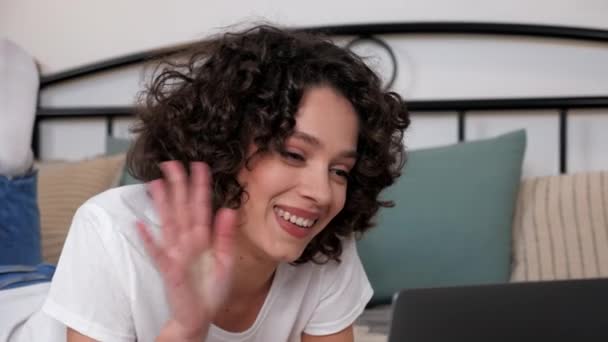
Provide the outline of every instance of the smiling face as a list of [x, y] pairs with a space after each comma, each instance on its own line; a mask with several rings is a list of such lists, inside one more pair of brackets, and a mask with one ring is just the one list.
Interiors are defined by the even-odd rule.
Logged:
[[238, 176], [239, 181], [244, 187], [248, 195], [240, 209], [241, 221], [238, 241], [239, 247], [250, 250], [255, 256], [278, 262], [283, 261], [291, 262], [296, 260], [310, 241], [342, 210], [346, 199], [347, 177], [356, 162], [356, 150], [359, 125], [357, 115], [351, 103], [343, 96], [332, 88], [323, 86], [311, 88], [304, 93], [297, 113], [294, 133], [286, 139], [283, 151], [263, 153], [253, 158], [249, 168], [243, 168]]

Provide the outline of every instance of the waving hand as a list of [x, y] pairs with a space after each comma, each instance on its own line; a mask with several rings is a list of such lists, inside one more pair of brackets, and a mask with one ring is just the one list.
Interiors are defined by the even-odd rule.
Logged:
[[222, 208], [214, 216], [211, 199], [211, 175], [207, 165], [200, 162], [191, 163], [189, 178], [180, 162], [174, 161], [161, 163], [161, 169], [165, 178], [152, 181], [149, 185], [153, 200], [161, 222], [162, 238], [157, 243], [143, 222], [137, 222], [138, 230], [148, 252], [162, 276], [168, 301], [171, 308], [172, 318], [169, 325], [183, 337], [193, 339], [206, 332], [217, 311], [224, 302], [232, 283], [234, 268], [234, 229], [236, 222], [236, 211]]

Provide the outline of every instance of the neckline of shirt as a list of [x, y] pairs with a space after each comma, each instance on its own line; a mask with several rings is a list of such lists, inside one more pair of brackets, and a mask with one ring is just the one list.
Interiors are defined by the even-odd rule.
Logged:
[[284, 272], [288, 271], [285, 267], [290, 266], [281, 262], [277, 268], [269, 291], [259, 312], [253, 324], [245, 330], [240, 332], [231, 332], [223, 329], [213, 324], [212, 324], [208, 335], [232, 341], [241, 341], [246, 340], [256, 333], [258, 329], [262, 324], [268, 314], [280, 288], [284, 278]]

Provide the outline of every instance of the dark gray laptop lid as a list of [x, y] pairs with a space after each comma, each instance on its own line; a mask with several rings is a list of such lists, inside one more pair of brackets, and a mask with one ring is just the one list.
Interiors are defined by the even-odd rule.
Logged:
[[403, 290], [399, 292], [394, 303], [389, 342], [480, 341], [535, 341], [608, 341], [608, 279], [514, 283], [495, 285], [487, 285]]

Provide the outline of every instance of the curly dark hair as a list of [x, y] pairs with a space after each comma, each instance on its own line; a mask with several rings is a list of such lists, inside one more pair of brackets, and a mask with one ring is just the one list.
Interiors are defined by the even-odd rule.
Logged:
[[403, 131], [409, 126], [410, 120], [403, 100], [398, 94], [384, 90], [380, 79], [357, 55], [332, 43], [328, 38], [321, 35], [263, 25], [234, 33], [228, 33], [197, 43], [158, 64], [151, 85], [140, 95], [136, 124], [132, 130], [138, 137], [127, 155], [130, 174], [143, 181], [148, 181], [161, 177], [159, 163], [168, 160], [180, 160], [187, 170], [190, 161], [205, 161], [211, 169], [214, 189], [213, 208], [225, 207], [238, 208], [243, 200], [245, 191], [236, 178], [240, 169], [247, 166], [247, 152], [251, 142], [257, 145], [259, 153], [277, 151], [294, 129], [298, 107], [304, 92], [314, 86], [329, 86], [338, 91], [352, 103], [359, 117], [358, 158], [348, 180], [346, 200], [343, 209], [309, 244], [295, 264], [312, 261], [320, 264], [332, 259], [339, 261], [342, 250], [341, 238], [354, 234], [358, 237], [373, 225], [372, 220], [379, 208], [393, 206], [392, 202], [378, 199], [380, 192], [395, 181], [405, 163], [406, 156], [403, 144]]

